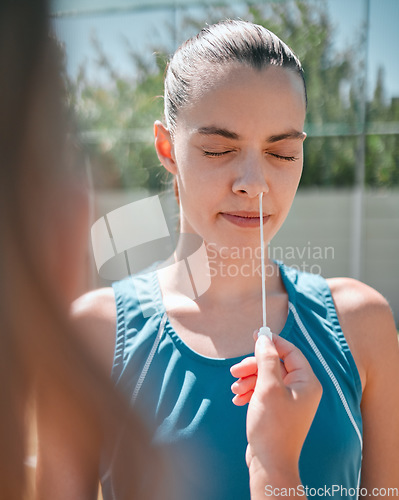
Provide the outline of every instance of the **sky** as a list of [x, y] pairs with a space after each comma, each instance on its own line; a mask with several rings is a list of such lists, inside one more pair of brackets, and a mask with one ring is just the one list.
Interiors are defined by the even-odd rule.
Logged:
[[[126, 11], [112, 14], [82, 15], [59, 17], [54, 19], [55, 30], [60, 40], [64, 42], [66, 47], [68, 72], [75, 76], [80, 65], [84, 65], [90, 78], [98, 82], [107, 80], [95, 64], [92, 37], [96, 36], [104, 51], [117, 69], [127, 75], [132, 73], [127, 47], [129, 45], [143, 54], [148, 47], [166, 46], [170, 53], [186, 38], [187, 34], [178, 34], [174, 40], [169, 31], [175, 22], [179, 23], [180, 18], [170, 9], [144, 9], [131, 12]], [[370, 0], [370, 17], [368, 71], [368, 90], [370, 95], [375, 86], [378, 69], [381, 65], [384, 71], [386, 98], [399, 97], [399, 59], [397, 54], [399, 47], [399, 0]], [[364, 17], [365, 0], [327, 0], [330, 17], [336, 32], [335, 43], [337, 50], [343, 50], [347, 44], [353, 44], [359, 35]], [[200, 15], [200, 9], [192, 9], [192, 13]], [[241, 7], [236, 7], [238, 15]]]

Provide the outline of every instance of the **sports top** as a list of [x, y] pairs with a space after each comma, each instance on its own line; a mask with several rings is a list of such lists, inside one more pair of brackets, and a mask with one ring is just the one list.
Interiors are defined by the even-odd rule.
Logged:
[[[250, 499], [249, 476], [245, 460], [247, 407], [237, 407], [232, 402], [231, 385], [235, 380], [230, 373], [230, 367], [245, 358], [248, 354], [230, 359], [212, 358], [200, 355], [185, 344], [174, 330], [166, 315], [156, 271], [127, 278], [113, 284], [117, 310], [117, 334], [112, 376], [116, 384], [142, 415], [154, 434], [154, 441], [166, 447], [174, 475], [169, 483], [175, 488], [172, 498], [176, 500], [205, 500]], [[328, 285], [321, 276], [302, 272], [278, 263], [283, 282], [288, 294], [289, 308], [287, 320], [280, 335], [294, 344], [304, 353], [323, 388], [323, 393], [319, 407], [303, 447], [299, 464], [300, 475], [304, 490], [312, 498], [334, 497], [357, 499], [362, 457], [361, 381], [353, 358], [341, 329]], [[117, 486], [112, 483], [112, 475], [108, 473], [102, 479], [104, 500], [117, 500]]]

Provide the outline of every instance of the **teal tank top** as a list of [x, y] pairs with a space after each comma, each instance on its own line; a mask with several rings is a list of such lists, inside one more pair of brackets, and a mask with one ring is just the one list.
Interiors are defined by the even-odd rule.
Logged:
[[[166, 449], [172, 468], [170, 483], [175, 488], [171, 496], [174, 500], [250, 500], [249, 477], [245, 460], [246, 440], [246, 407], [237, 407], [232, 402], [231, 385], [235, 380], [230, 373], [230, 367], [248, 355], [225, 359], [205, 357], [190, 349], [175, 332], [166, 315], [156, 273], [156, 271], [127, 278], [113, 284], [117, 310], [117, 334], [112, 376], [116, 384], [148, 424], [154, 435], [154, 442], [162, 444]], [[289, 298], [289, 311], [285, 325], [280, 335], [294, 344], [304, 353], [323, 387], [322, 399], [301, 453], [299, 466], [302, 483], [310, 498], [324, 498], [328, 496], [351, 499], [358, 498], [362, 454], [361, 381], [353, 358], [341, 329], [328, 285], [322, 277], [298, 271], [279, 263], [279, 269]], [[104, 500], [117, 500], [117, 488], [109, 471], [103, 475], [102, 484]]]

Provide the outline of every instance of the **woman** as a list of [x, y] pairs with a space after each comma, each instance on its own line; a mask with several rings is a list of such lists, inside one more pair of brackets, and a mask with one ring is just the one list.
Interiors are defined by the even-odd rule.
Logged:
[[[142, 274], [84, 296], [73, 305], [75, 322], [85, 328], [84, 341], [154, 431], [154, 441], [165, 445], [175, 471], [173, 498], [214, 499], [250, 497], [248, 466], [253, 497], [268, 495], [270, 488], [285, 481], [294, 488], [302, 487], [317, 499], [339, 484], [338, 496], [352, 498], [368, 494], [375, 488], [397, 487], [399, 431], [397, 419], [390, 418], [399, 412], [399, 354], [393, 319], [386, 300], [370, 287], [350, 279], [325, 280], [319, 276], [299, 272], [269, 260], [266, 284], [268, 325], [275, 334], [275, 347], [269, 344], [262, 359], [272, 359], [270, 370], [263, 371], [263, 362], [247, 356], [253, 352], [252, 332], [261, 326], [261, 278], [257, 272], [260, 216], [259, 197], [263, 194], [262, 214], [266, 244], [270, 241], [282, 225], [293, 201], [302, 171], [306, 93], [301, 64], [291, 50], [267, 29], [241, 21], [229, 21], [208, 27], [180, 47], [169, 64], [165, 80], [165, 124], [155, 123], [155, 146], [161, 163], [174, 176], [180, 211], [180, 233], [195, 234], [203, 243], [193, 255], [188, 238], [180, 237], [174, 257]], [[311, 388], [299, 414], [291, 413], [296, 401], [294, 386], [298, 388], [298, 362], [305, 372]], [[106, 466], [102, 471], [104, 498], [118, 497], [118, 482]], [[228, 389], [234, 381], [232, 374], [240, 379], [232, 387], [236, 406], [250, 402], [249, 408], [232, 406]], [[323, 395], [312, 423], [320, 392], [312, 370], [323, 388]], [[278, 356], [285, 362], [277, 377]], [[312, 368], [303, 363], [303, 354]]]
[[[150, 449], [148, 431], [136, 416], [131, 414], [124, 400], [116, 392], [91, 356], [85, 350], [67, 316], [70, 302], [85, 288], [84, 277], [86, 273], [85, 254], [88, 221], [87, 198], [84, 177], [78, 166], [83, 164], [67, 139], [66, 115], [62, 107], [63, 92], [58, 51], [53, 41], [49, 39], [48, 7], [45, 1], [12, 0], [2, 2], [0, 8], [0, 126], [0, 177], [1, 278], [0, 355], [2, 413], [0, 417], [0, 497], [9, 500], [31, 497], [24, 464], [31, 425], [24, 420], [33, 396], [33, 386], [36, 381], [40, 432], [47, 434], [45, 442], [39, 441], [38, 498], [90, 498], [96, 495], [97, 485], [95, 480], [92, 488], [78, 490], [71, 486], [71, 477], [82, 475], [91, 478], [99, 446], [103, 448], [105, 458], [113, 456], [121, 498], [167, 498], [167, 484], [162, 477], [166, 462], [160, 459], [159, 450]], [[63, 458], [64, 468], [51, 475], [52, 464]], [[118, 442], [118, 456], [114, 454], [114, 441]], [[79, 462], [70, 450], [79, 451]], [[123, 441], [120, 440], [120, 428], [124, 429]]]

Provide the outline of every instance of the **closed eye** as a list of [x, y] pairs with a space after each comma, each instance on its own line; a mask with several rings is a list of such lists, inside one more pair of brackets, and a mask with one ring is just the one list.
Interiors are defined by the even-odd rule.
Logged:
[[299, 159], [298, 157], [290, 156], [285, 156], [274, 153], [269, 153], [271, 152], [267, 153], [267, 154], [273, 157], [283, 161], [295, 161]]
[[220, 152], [216, 152], [206, 151], [204, 149], [203, 154], [204, 156], [211, 157], [219, 157], [227, 154], [233, 152], [233, 150], [228, 150]]

